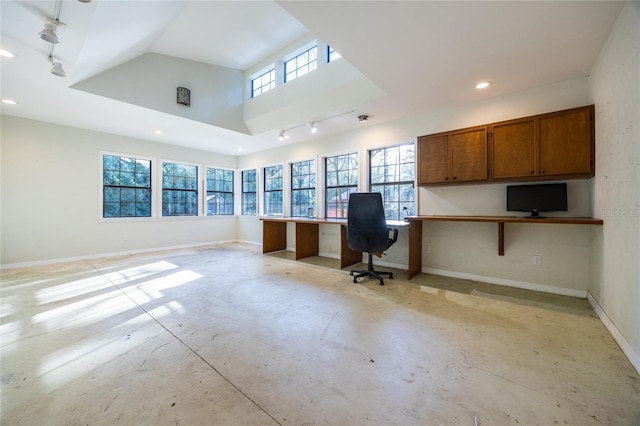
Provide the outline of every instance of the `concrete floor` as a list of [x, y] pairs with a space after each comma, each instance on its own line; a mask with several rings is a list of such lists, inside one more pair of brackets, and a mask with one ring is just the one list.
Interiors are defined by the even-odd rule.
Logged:
[[640, 425], [640, 378], [585, 300], [426, 275], [408, 281], [401, 270], [381, 288], [373, 279], [354, 285], [346, 270], [337, 269], [335, 260], [316, 258], [296, 262], [288, 259], [289, 254], [261, 255], [259, 247], [232, 244], [194, 250], [184, 250], [2, 271], [1, 412], [3, 425], [459, 425]]

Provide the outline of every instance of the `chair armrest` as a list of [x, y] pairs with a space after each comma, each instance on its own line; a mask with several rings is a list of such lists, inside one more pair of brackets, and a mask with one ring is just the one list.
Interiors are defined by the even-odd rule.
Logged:
[[388, 240], [388, 245], [389, 247], [397, 241], [398, 233], [398, 228], [393, 228], [389, 227], [388, 230], [388, 232], [393, 232], [393, 236]]

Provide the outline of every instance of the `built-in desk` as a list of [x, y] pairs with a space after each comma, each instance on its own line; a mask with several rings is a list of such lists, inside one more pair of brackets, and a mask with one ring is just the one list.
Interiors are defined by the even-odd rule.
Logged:
[[340, 226], [341, 243], [340, 256], [340, 267], [342, 268], [362, 262], [362, 252], [356, 251], [349, 248], [347, 242], [346, 228], [347, 220], [332, 219], [265, 217], [261, 217], [263, 224], [263, 253], [274, 252], [272, 251], [286, 250], [287, 238], [287, 223], [291, 222], [295, 223], [295, 232], [296, 236], [295, 245], [295, 260], [319, 255], [319, 224], [334, 224]]
[[508, 216], [408, 216], [405, 220], [409, 222], [409, 242], [408, 277], [409, 279], [422, 271], [422, 222], [427, 221], [480, 222], [490, 222], [498, 224], [498, 255], [504, 255], [504, 223], [510, 223], [545, 224], [570, 224], [603, 225], [603, 219], [587, 218], [551, 217], [538, 219]]

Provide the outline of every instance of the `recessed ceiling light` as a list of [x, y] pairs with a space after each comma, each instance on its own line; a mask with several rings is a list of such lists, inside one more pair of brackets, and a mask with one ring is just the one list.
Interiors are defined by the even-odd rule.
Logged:
[[164, 133], [160, 130], [156, 130], [155, 129], [154, 134], [158, 135], [162, 135]]
[[11, 58], [15, 57], [15, 54], [10, 51], [6, 50], [7, 49], [0, 48], [0, 56], [4, 57]]
[[476, 86], [477, 89], [483, 89], [489, 87], [491, 83], [488, 81], [485, 81], [478, 83]]
[[237, 150], [240, 152], [242, 152], [244, 149], [241, 147], [240, 146]]
[[6, 104], [12, 105], [16, 105], [17, 103], [17, 102], [11, 99], [2, 99], [2, 102]]

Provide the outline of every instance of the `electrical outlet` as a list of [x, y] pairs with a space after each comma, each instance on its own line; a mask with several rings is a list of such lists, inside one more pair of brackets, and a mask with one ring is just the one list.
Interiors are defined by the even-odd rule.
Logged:
[[540, 255], [534, 255], [533, 258], [533, 264], [539, 266], [537, 265], [541, 265], [542, 260]]
[[425, 249], [425, 253], [429, 254], [430, 252], [430, 246], [426, 246]]
[[129, 234], [125, 233], [123, 237], [124, 241], [129, 241]]

